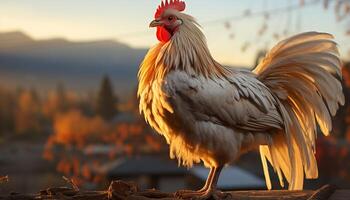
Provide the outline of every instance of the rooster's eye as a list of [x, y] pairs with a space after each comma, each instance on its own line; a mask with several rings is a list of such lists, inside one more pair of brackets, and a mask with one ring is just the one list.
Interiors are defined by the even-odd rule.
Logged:
[[170, 21], [171, 21], [175, 18], [173, 16], [169, 16], [168, 19]]

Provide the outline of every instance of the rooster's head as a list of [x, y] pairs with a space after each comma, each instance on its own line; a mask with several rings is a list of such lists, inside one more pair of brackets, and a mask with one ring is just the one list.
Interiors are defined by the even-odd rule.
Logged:
[[155, 15], [155, 19], [150, 23], [150, 27], [157, 27], [157, 37], [159, 41], [164, 42], [168, 42], [172, 37], [179, 29], [182, 24], [183, 24], [183, 20], [180, 12], [185, 10], [186, 4], [185, 6], [185, 2], [178, 0], [165, 0], [165, 2], [163, 1], [156, 11]]

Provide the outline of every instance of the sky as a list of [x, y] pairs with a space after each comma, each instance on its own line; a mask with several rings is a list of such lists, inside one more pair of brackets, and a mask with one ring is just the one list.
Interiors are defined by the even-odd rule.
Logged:
[[[266, 22], [264, 16], [251, 17], [237, 20], [234, 16], [240, 16], [249, 9], [251, 13], [259, 12], [299, 4], [300, 0], [246, 0], [242, 1], [234, 0], [185, 0], [187, 5], [186, 13], [195, 17], [200, 23], [207, 38], [209, 48], [216, 59], [223, 64], [241, 66], [252, 66], [258, 51], [266, 48], [270, 48], [281, 39], [294, 34], [305, 31], [322, 31], [334, 34], [340, 47], [343, 58], [349, 58], [350, 36], [345, 36], [346, 28], [350, 26], [350, 21], [337, 22], [332, 4], [328, 10], [324, 9], [321, 2], [295, 10], [270, 14]], [[19, 30], [24, 32], [36, 39], [46, 39], [56, 37], [62, 37], [73, 41], [108, 39], [113, 39], [127, 44], [133, 47], [149, 47], [157, 43], [154, 30], [147, 27], [153, 17], [160, 0], [51, 0], [1, 0], [0, 7], [0, 32]], [[268, 27], [265, 35], [259, 37], [258, 32], [265, 23]], [[281, 35], [285, 35], [276, 39], [272, 36], [276, 34]], [[228, 23], [231, 28], [226, 28]], [[245, 46], [246, 51], [242, 51]]]

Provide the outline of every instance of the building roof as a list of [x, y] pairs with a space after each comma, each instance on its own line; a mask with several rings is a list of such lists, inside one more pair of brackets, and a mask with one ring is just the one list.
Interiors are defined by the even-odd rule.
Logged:
[[[114, 178], [126, 177], [135, 176], [145, 175], [158, 176], [173, 176], [171, 175], [180, 176], [191, 175], [195, 177], [204, 182], [208, 176], [209, 170], [205, 168], [200, 166], [196, 166], [192, 168], [188, 169], [183, 167], [178, 167], [177, 162], [166, 157], [155, 155], [146, 155], [148, 156], [129, 157], [120, 159], [116, 161], [105, 166], [103, 171], [106, 172], [109, 177]], [[235, 166], [228, 166], [223, 169], [218, 183], [218, 187], [222, 189], [238, 189], [243, 188], [247, 189], [252, 188], [266, 188], [264, 180], [251, 173], [240, 168]]]
[[110, 165], [109, 169], [106, 169], [108, 176], [113, 177], [127, 176], [144, 175], [183, 175], [189, 172], [185, 168], [178, 167], [176, 162], [166, 157], [158, 156], [154, 156], [148, 155], [146, 156], [128, 157], [117, 160], [114, 165]]

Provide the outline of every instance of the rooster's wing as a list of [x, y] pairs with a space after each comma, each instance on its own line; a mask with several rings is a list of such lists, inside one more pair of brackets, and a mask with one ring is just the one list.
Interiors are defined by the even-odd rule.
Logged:
[[249, 132], [264, 132], [273, 129], [281, 129], [283, 125], [281, 117], [278, 111], [277, 102], [271, 94], [269, 90], [265, 85], [255, 78], [255, 75], [247, 71], [236, 71], [230, 68], [231, 75], [226, 77], [216, 78], [207, 78], [189, 74], [183, 71], [174, 71], [168, 74], [163, 90], [168, 98], [168, 103], [174, 107], [174, 111], [176, 115], [183, 119], [193, 119], [196, 121], [206, 121]]

